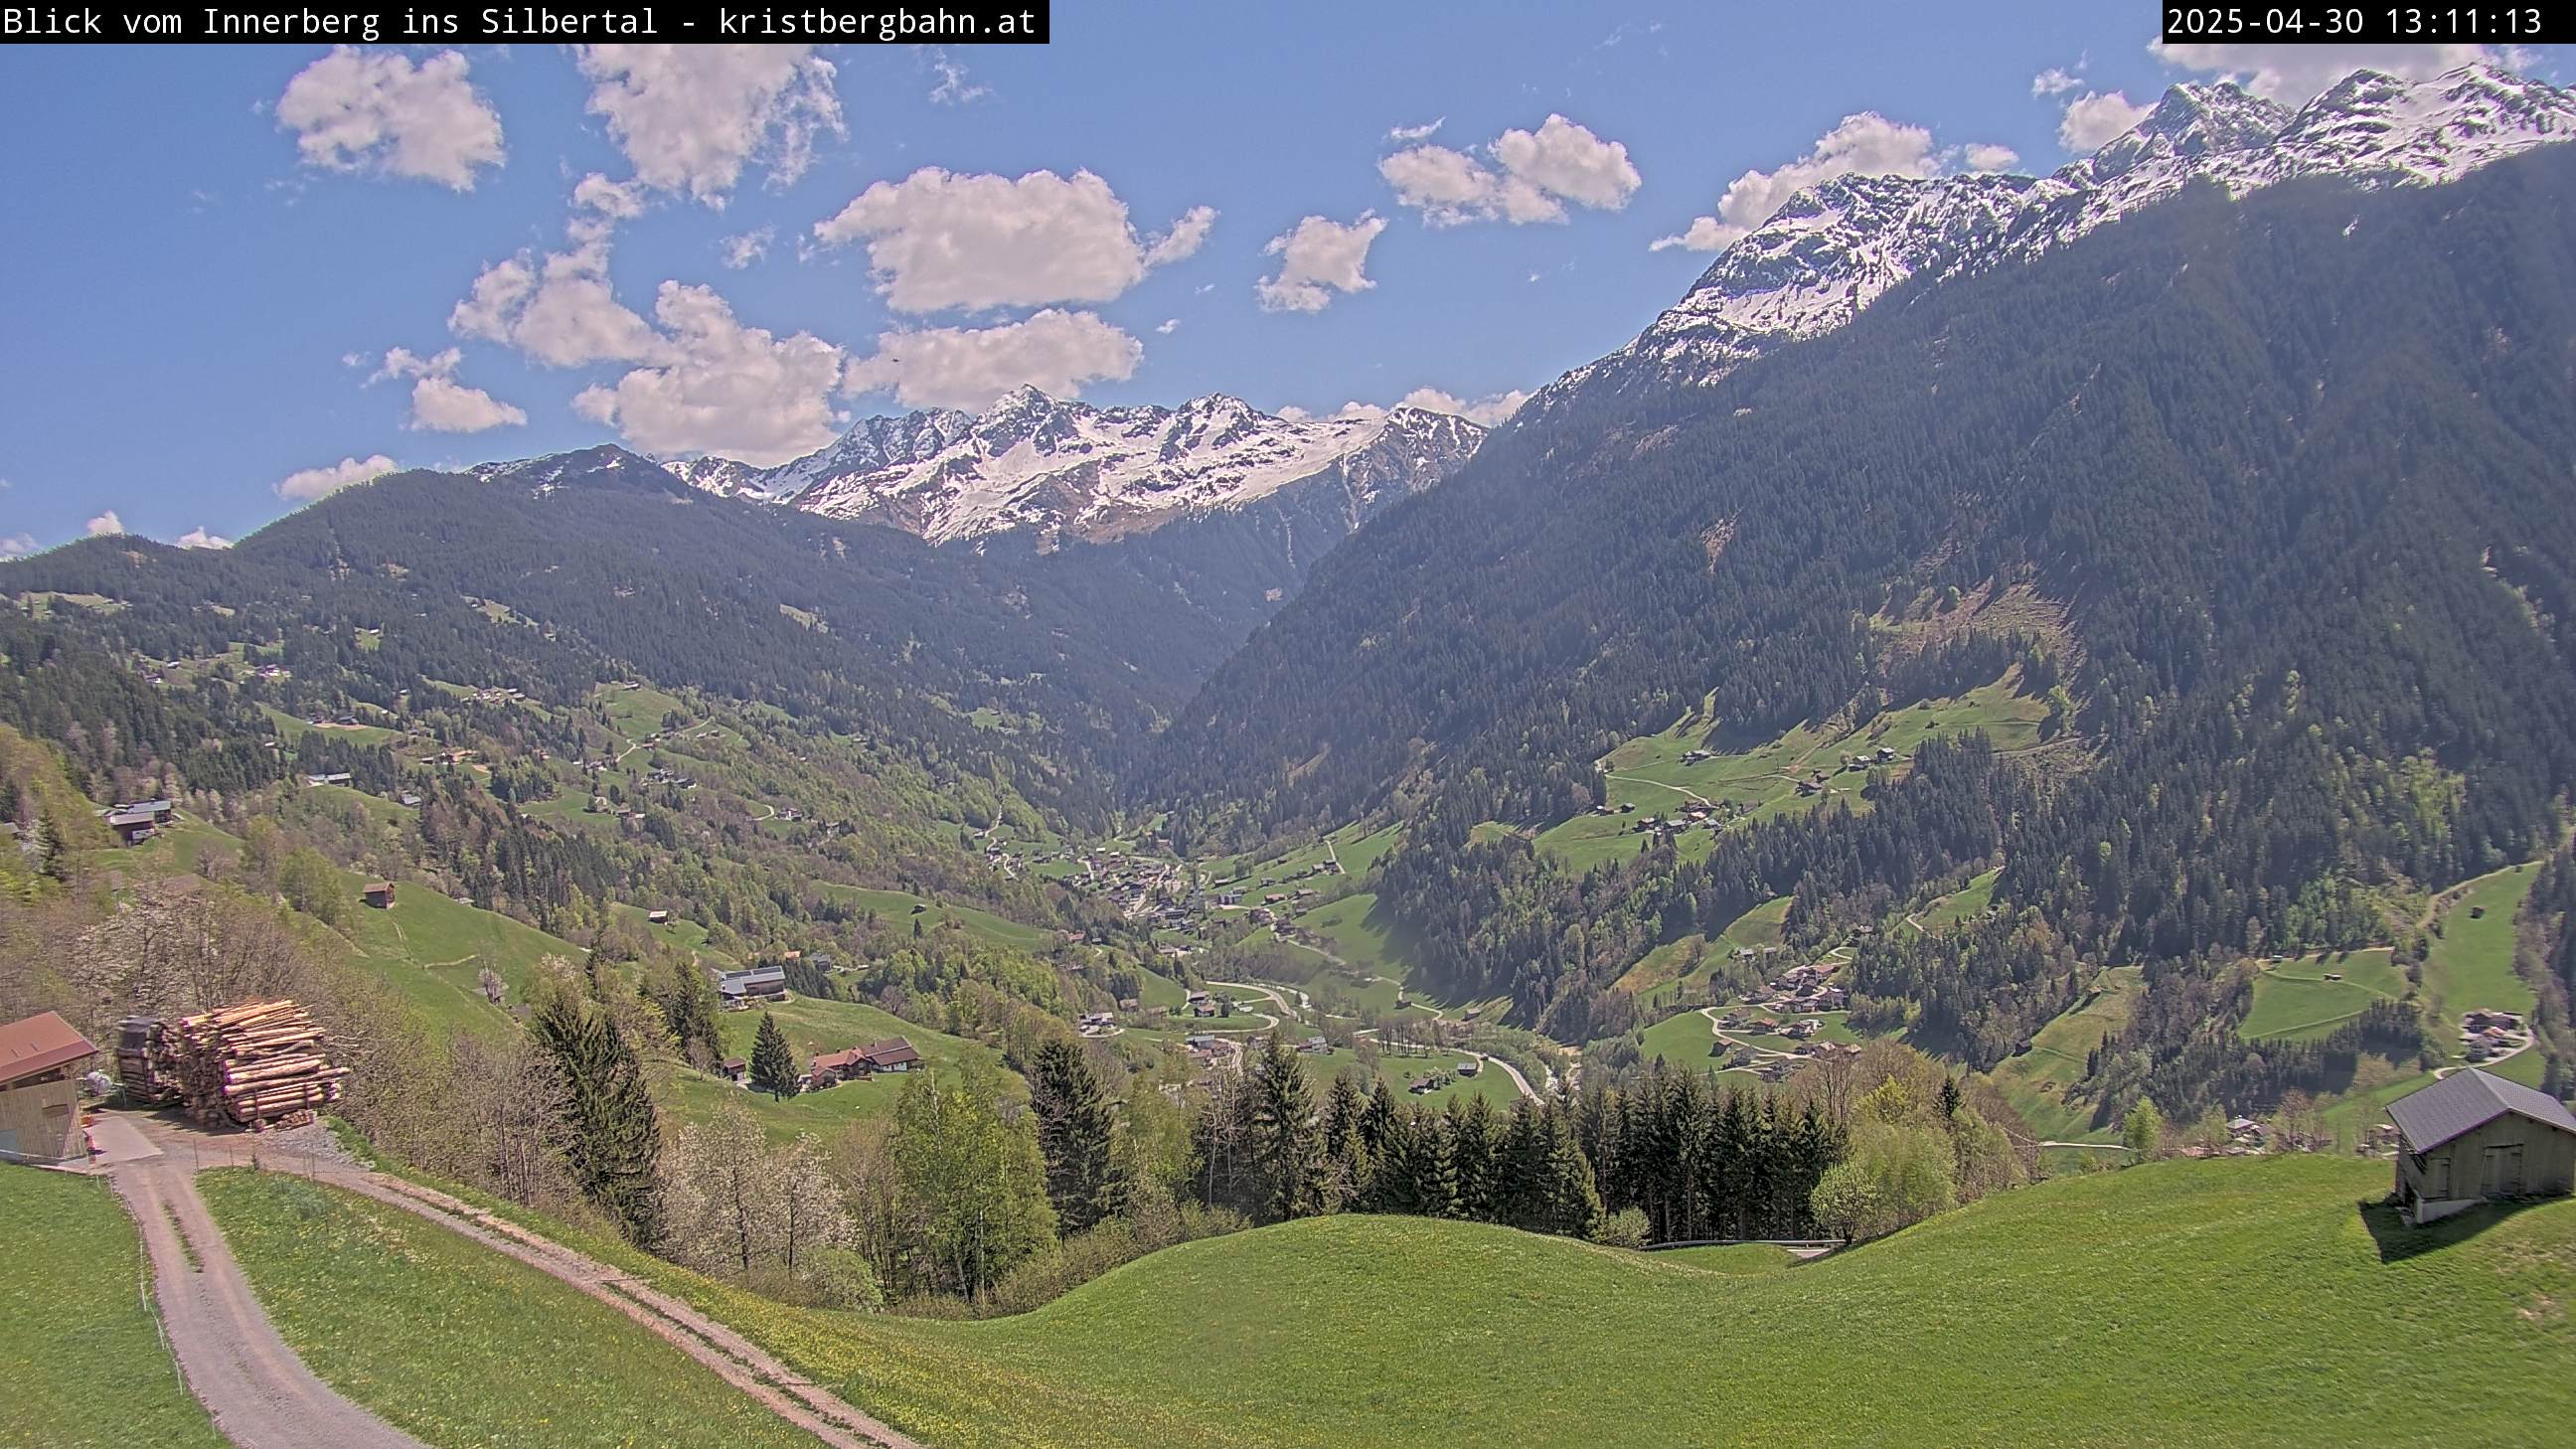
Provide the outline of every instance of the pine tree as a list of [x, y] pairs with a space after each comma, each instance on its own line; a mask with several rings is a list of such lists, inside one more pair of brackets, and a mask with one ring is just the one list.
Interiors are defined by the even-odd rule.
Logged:
[[1435, 1217], [1452, 1217], [1457, 1211], [1457, 1196], [1444, 1119], [1426, 1114], [1408, 1114], [1391, 1120], [1385, 1134], [1382, 1155], [1371, 1181], [1367, 1204], [1371, 1211]]
[[1493, 1109], [1486, 1099], [1478, 1097], [1461, 1104], [1462, 1099], [1453, 1098], [1447, 1110], [1446, 1127], [1456, 1206], [1455, 1216], [1473, 1220], [1491, 1220], [1490, 1196], [1494, 1189], [1497, 1136]]
[[607, 1011], [594, 1009], [580, 994], [560, 988], [550, 991], [532, 1023], [539, 1039], [561, 1067], [566, 1089], [566, 1114], [572, 1133], [567, 1162], [586, 1199], [611, 1217], [629, 1240], [648, 1249], [659, 1241], [662, 1232], [657, 1173], [661, 1142], [659, 1119], [647, 1088], [640, 1059]]
[[1037, 1048], [1028, 1076], [1031, 1108], [1045, 1165], [1045, 1188], [1062, 1233], [1069, 1235], [1092, 1227], [1116, 1211], [1117, 1188], [1112, 1165], [1113, 1116], [1098, 1079], [1076, 1042], [1058, 1036]]
[[1529, 1227], [1538, 1231], [1588, 1238], [1601, 1214], [1601, 1202], [1594, 1183], [1591, 1165], [1586, 1159], [1563, 1112], [1550, 1109], [1540, 1124], [1542, 1174]]
[[1374, 1155], [1366, 1138], [1365, 1120], [1370, 1110], [1369, 1099], [1361, 1095], [1351, 1076], [1337, 1076], [1329, 1093], [1323, 1116], [1324, 1143], [1327, 1161], [1327, 1202], [1332, 1211], [1355, 1206], [1364, 1198], [1374, 1166]]
[[1392, 1130], [1397, 1122], [1397, 1108], [1387, 1083], [1382, 1076], [1377, 1082], [1360, 1123], [1362, 1134], [1372, 1156], [1384, 1154]]
[[1485, 1215], [1489, 1221], [1523, 1229], [1545, 1231], [1552, 1165], [1544, 1125], [1529, 1098], [1517, 1099], [1505, 1128], [1495, 1160], [1494, 1185], [1489, 1193]]
[[1267, 1038], [1257, 1069], [1258, 1079], [1252, 1090], [1253, 1154], [1265, 1188], [1259, 1216], [1268, 1222], [1318, 1215], [1326, 1211], [1324, 1144], [1317, 1126], [1311, 1085], [1297, 1057], [1276, 1032]]
[[797, 1089], [797, 1073], [793, 1051], [771, 1013], [763, 1012], [749, 1066], [750, 1084], [754, 1090], [768, 1092], [775, 1100], [794, 1094]]

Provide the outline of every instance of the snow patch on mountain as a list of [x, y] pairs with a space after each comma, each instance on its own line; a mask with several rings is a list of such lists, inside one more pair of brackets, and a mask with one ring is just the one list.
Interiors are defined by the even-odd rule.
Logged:
[[1349, 489], [1355, 517], [1443, 478], [1474, 453], [1486, 430], [1459, 416], [1402, 408], [1372, 417], [1282, 419], [1226, 395], [1203, 397], [1179, 406], [1093, 407], [1023, 387], [1005, 395], [980, 415], [945, 409], [863, 420], [831, 445], [807, 457], [765, 470], [719, 457], [666, 463], [668, 470], [697, 488], [846, 519], [867, 518], [943, 543], [1017, 529], [1095, 539], [1155, 526], [1172, 518], [1244, 506], [1294, 484], [1330, 475]]
[[1561, 377], [1535, 400], [1542, 409], [1588, 379], [1639, 370], [1706, 383], [1786, 341], [1820, 335], [1845, 325], [1886, 292], [1919, 276], [1939, 278], [2029, 259], [2205, 181], [2236, 197], [2303, 176], [2343, 176], [2364, 187], [2441, 183], [2540, 145], [2576, 138], [2576, 93], [2476, 63], [2420, 83], [2360, 70], [2295, 112], [2228, 84], [2176, 85], [2132, 131], [2045, 178], [1980, 173], [1942, 177], [1844, 176], [1798, 193], [1765, 223], [1723, 252], [1686, 295], [1624, 349]]

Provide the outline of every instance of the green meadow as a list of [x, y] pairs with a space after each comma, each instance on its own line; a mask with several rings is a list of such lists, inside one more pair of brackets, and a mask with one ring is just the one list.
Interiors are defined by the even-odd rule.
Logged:
[[[916, 1025], [870, 1005], [796, 997], [784, 1003], [719, 1015], [719, 1026], [729, 1055], [749, 1059], [764, 1009], [778, 1021], [802, 1070], [817, 1052], [840, 1050], [898, 1036], [908, 1038], [924, 1058], [919, 1069], [935, 1073], [955, 1072], [971, 1061], [1016, 1084], [997, 1050], [976, 1042]], [[682, 1122], [704, 1122], [727, 1104], [748, 1106], [770, 1136], [783, 1139], [807, 1132], [827, 1134], [856, 1122], [890, 1119], [905, 1077], [890, 1075], [848, 1081], [827, 1089], [778, 1100], [743, 1088], [729, 1081], [683, 1068], [673, 1076], [663, 1102]]]
[[[2356, 1203], [2386, 1192], [2385, 1164], [2325, 1156], [2174, 1162], [2059, 1179], [1998, 1196], [1867, 1245], [1796, 1267], [1747, 1274], [1479, 1225], [1363, 1215], [1317, 1219], [1184, 1245], [1135, 1262], [1027, 1315], [968, 1324], [786, 1309], [667, 1268], [635, 1264], [864, 1405], [946, 1449], [992, 1446], [1311, 1446], [1356, 1449], [1482, 1441], [1541, 1449], [1619, 1446], [2183, 1446], [2187, 1449], [2389, 1444], [2393, 1425], [2439, 1425], [2430, 1442], [2544, 1444], [2575, 1409], [2576, 1202], [2477, 1212], [2418, 1233]], [[1812, 1389], [1785, 1387], [1782, 1364]]]
[[902, 891], [819, 883], [816, 888], [829, 897], [875, 911], [898, 928], [908, 921], [917, 922], [925, 933], [954, 921], [963, 929], [990, 942], [1024, 952], [1043, 952], [1056, 940], [1051, 931], [1007, 919], [977, 907], [945, 903]]
[[2092, 1125], [2092, 1109], [2069, 1104], [2064, 1093], [2084, 1077], [2088, 1056], [2108, 1035], [2128, 1023], [2141, 977], [2136, 967], [2114, 967], [2099, 972], [2083, 998], [2034, 1034], [2030, 1049], [2000, 1063], [1987, 1075], [2040, 1137], [2055, 1140], [2084, 1140], [2098, 1135]]
[[2239, 1025], [2239, 1036], [2248, 1041], [2275, 1038], [2306, 1040], [2322, 1037], [2356, 1016], [2374, 1001], [2402, 999], [2408, 986], [2402, 971], [2393, 964], [2391, 949], [2382, 947], [2345, 952], [2313, 953], [2261, 966], [2254, 982], [2254, 1005]]
[[2438, 1047], [2454, 1060], [2459, 1060], [2458, 1024], [2468, 1010], [2482, 1008], [2529, 1012], [2534, 1000], [2530, 987], [2514, 970], [2515, 919], [2537, 875], [2528, 864], [2507, 868], [2476, 879], [2440, 913], [2438, 934], [2431, 938], [2424, 974], [2425, 989], [2442, 1032]]
[[[1868, 772], [1841, 768], [1842, 755], [1872, 755], [1885, 746], [1899, 757], [1885, 768], [1896, 778], [1908, 771], [1913, 748], [1932, 736], [1982, 729], [2001, 750], [2024, 749], [2038, 744], [2045, 701], [2018, 693], [2014, 674], [1959, 697], [1886, 712], [1857, 730], [1808, 723], [1764, 744], [1684, 764], [1711, 727], [1705, 713], [1690, 715], [1660, 734], [1627, 740], [1599, 761], [1612, 814], [1576, 816], [1539, 834], [1537, 845], [1577, 870], [1636, 853], [1643, 838], [1634, 828], [1639, 821], [1701, 800], [1731, 804], [1756, 821], [1838, 799], [1867, 809], [1859, 791]], [[1713, 838], [1708, 829], [1686, 831], [1678, 847], [1685, 859], [1705, 856]], [[1822, 793], [1802, 797], [1796, 787], [1819, 769], [1828, 777]]]
[[162, 1340], [148, 1293], [143, 1255], [133, 1223], [105, 1180], [0, 1164], [0, 1363], [8, 1364], [6, 1392], [0, 1392], [0, 1445], [13, 1449], [222, 1449], [226, 1442], [185, 1386]]
[[200, 1188], [269, 1318], [312, 1371], [350, 1398], [438, 1449], [580, 1449], [595, 1445], [701, 1446], [705, 1449], [796, 1449], [815, 1441], [606, 1304], [428, 1220], [347, 1192], [282, 1174], [230, 1169], [202, 1175]]

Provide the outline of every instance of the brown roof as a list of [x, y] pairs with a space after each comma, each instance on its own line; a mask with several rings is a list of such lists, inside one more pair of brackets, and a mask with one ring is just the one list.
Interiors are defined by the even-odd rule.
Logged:
[[867, 1049], [854, 1047], [837, 1052], [817, 1054], [812, 1061], [810, 1070], [844, 1072], [867, 1058]]
[[0, 1028], [0, 1084], [36, 1076], [95, 1054], [99, 1050], [58, 1014], [48, 1011]]
[[892, 1065], [913, 1063], [921, 1060], [921, 1055], [906, 1038], [898, 1037], [873, 1044], [864, 1050], [864, 1056], [872, 1066], [881, 1068]]

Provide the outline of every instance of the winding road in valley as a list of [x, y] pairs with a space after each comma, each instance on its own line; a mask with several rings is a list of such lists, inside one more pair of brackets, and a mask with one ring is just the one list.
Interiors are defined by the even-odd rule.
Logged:
[[[1478, 1060], [1502, 1071], [1513, 1083], [1521, 1096], [1537, 1100], [1541, 1095], [1522, 1071], [1508, 1061], [1490, 1054], [1465, 1048], [1443, 1048], [1458, 1056]], [[1298, 1014], [1289, 1007], [1280, 989], [1263, 983], [1222, 981], [1210, 979], [1208, 986], [1251, 991], [1269, 999], [1292, 1018]], [[1310, 1013], [1313, 1009], [1311, 995], [1291, 985], [1284, 989], [1296, 994], [1302, 1007]], [[1445, 1008], [1434, 1006], [1429, 1007], [1434, 1022], [1446, 1022]], [[1347, 961], [1329, 952], [1319, 952], [1338, 965], [1354, 970]], [[1375, 1028], [1365, 1028], [1354, 1035], [1373, 1034]], [[1279, 1022], [1274, 1018], [1269, 1029], [1275, 1029]], [[1392, 979], [1379, 976], [1371, 979], [1384, 981]]]

